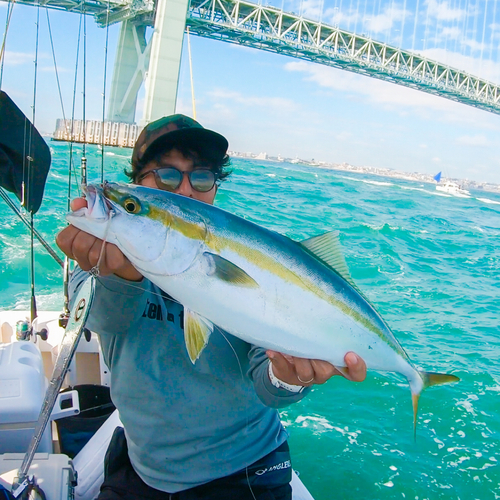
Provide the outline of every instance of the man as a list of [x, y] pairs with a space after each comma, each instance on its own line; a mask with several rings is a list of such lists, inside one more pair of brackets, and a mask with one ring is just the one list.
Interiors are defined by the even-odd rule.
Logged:
[[[296, 358], [250, 345], [224, 332], [214, 331], [207, 346], [194, 366], [186, 355], [183, 331], [183, 307], [142, 276], [115, 245], [106, 245], [102, 254], [102, 241], [70, 225], [58, 234], [58, 246], [79, 264], [71, 283], [73, 289], [85, 280], [87, 271], [98, 265], [99, 273], [94, 301], [87, 326], [99, 334], [105, 359], [111, 371], [112, 398], [124, 425], [124, 432], [115, 432], [107, 454], [105, 479], [99, 499], [144, 498], [190, 500], [222, 499], [257, 500], [291, 500], [291, 473], [286, 431], [282, 427], [277, 409], [303, 399], [312, 384], [320, 384], [340, 373], [328, 362]], [[219, 184], [228, 177], [227, 140], [218, 133], [205, 129], [196, 121], [181, 115], [172, 115], [150, 123], [139, 136], [132, 155], [132, 169], [128, 174], [135, 184], [166, 190], [212, 204]], [[366, 377], [366, 365], [353, 352], [345, 356], [347, 378], [359, 382]], [[76, 199], [72, 205], [75, 210], [86, 205], [85, 199]]]

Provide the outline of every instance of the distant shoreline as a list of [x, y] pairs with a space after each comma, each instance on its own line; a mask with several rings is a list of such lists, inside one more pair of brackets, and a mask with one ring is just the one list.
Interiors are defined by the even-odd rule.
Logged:
[[[402, 172], [386, 168], [379, 168], [364, 166], [363, 167], [355, 166], [345, 163], [338, 164], [323, 162], [308, 161], [296, 159], [266, 156], [264, 159], [264, 154], [258, 155], [254, 155], [250, 153], [242, 153], [229, 151], [228, 154], [232, 157], [246, 159], [256, 161], [269, 161], [281, 163], [288, 163], [326, 169], [331, 170], [347, 172], [358, 174], [368, 174], [386, 178], [395, 178], [417, 182], [421, 182], [429, 184], [436, 184], [433, 176], [429, 174]], [[442, 176], [442, 181], [450, 181], [458, 183], [466, 189], [471, 189], [500, 194], [500, 185], [486, 182], [480, 183], [475, 181], [446, 177]]]

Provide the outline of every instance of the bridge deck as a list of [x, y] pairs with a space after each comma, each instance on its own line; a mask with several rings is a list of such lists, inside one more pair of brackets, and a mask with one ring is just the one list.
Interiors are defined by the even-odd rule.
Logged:
[[[425, 57], [331, 26], [305, 19], [292, 13], [287, 13], [274, 7], [258, 5], [247, 1], [235, 0], [191, 0], [186, 23], [192, 34], [273, 52], [316, 63], [335, 67], [406, 86], [495, 113], [500, 115], [500, 86]], [[152, 26], [154, 22], [154, 0], [110, 0], [108, 9], [108, 0], [43, 0], [40, 5], [56, 9], [93, 15], [99, 25], [104, 26], [132, 18], [135, 23]], [[18, 2], [35, 6], [35, 0], [18, 0]]]

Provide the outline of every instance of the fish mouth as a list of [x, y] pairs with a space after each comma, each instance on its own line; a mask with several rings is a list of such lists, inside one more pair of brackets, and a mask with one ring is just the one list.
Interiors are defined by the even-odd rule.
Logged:
[[87, 202], [87, 206], [80, 209], [71, 214], [77, 217], [85, 217], [93, 220], [97, 222], [105, 222], [109, 220], [114, 212], [113, 207], [109, 200], [105, 197], [104, 192], [106, 186], [106, 182], [101, 185], [93, 185], [95, 184], [88, 185], [83, 188], [83, 193]]

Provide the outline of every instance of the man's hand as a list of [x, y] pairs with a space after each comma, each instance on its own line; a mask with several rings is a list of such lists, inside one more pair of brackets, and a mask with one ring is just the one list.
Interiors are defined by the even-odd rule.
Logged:
[[311, 386], [315, 384], [323, 384], [333, 376], [340, 375], [352, 381], [359, 382], [363, 381], [366, 377], [367, 370], [365, 362], [353, 352], [349, 352], [345, 355], [344, 359], [346, 366], [341, 371], [328, 362], [320, 360], [312, 360], [299, 358], [268, 350], [266, 353], [271, 361], [274, 375], [283, 382], [293, 385]]
[[[97, 265], [100, 257], [103, 241], [71, 225], [70, 225], [56, 235], [56, 242], [60, 249], [70, 258], [75, 260], [83, 270], [88, 271]], [[132, 281], [140, 281], [143, 277], [133, 266], [120, 250], [113, 244], [106, 243], [102, 259], [99, 263], [99, 275], [106, 275], [114, 274], [122, 278]], [[72, 201], [71, 208], [75, 211], [88, 205], [84, 198], [77, 198]]]

